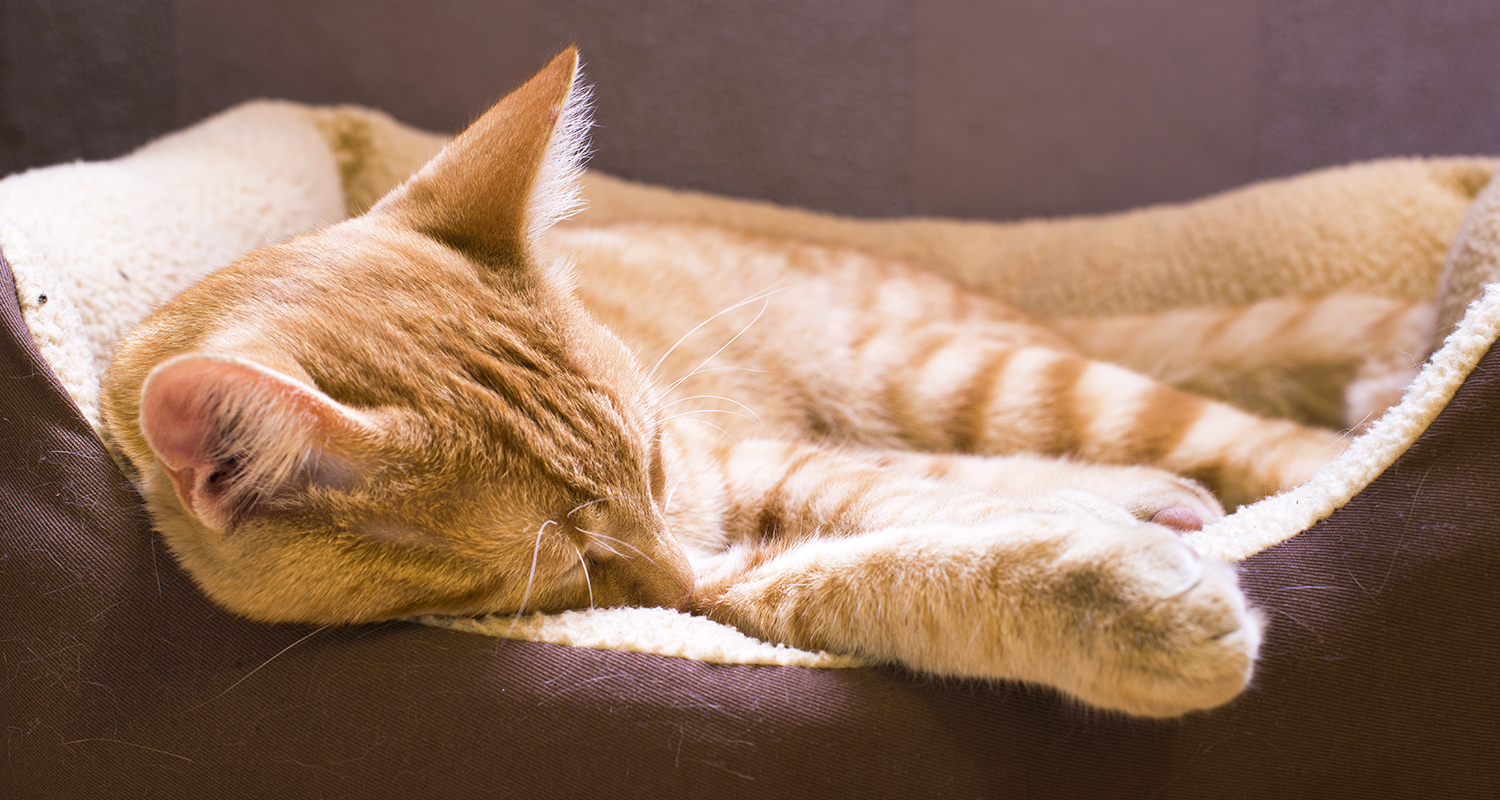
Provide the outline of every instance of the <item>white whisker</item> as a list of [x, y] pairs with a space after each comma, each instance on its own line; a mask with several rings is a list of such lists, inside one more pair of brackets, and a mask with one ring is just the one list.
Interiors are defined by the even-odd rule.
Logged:
[[615, 556], [622, 558], [628, 558], [628, 557], [611, 547], [601, 542], [596, 541], [591, 543], [601, 548], [602, 548]]
[[[655, 561], [638, 548], [626, 541], [610, 536], [596, 532], [578, 529], [581, 532], [597, 538], [617, 543], [632, 550], [643, 558], [648, 562], [655, 565]], [[628, 558], [628, 557], [599, 542], [600, 546], [623, 558]]]
[[721, 366], [695, 370], [674, 383], [665, 388], [662, 393], [667, 394], [674, 390], [684, 382], [694, 377], [711, 372], [720, 371], [740, 371], [758, 373], [768, 373], [772, 371], [768, 370], [731, 366]]
[[589, 600], [589, 608], [594, 608], [595, 604], [590, 575], [589, 574], [587, 562], [584, 556], [583, 551], [575, 546], [576, 551], [582, 568], [588, 590]]
[[758, 311], [755, 317], [716, 351], [691, 371], [687, 375], [670, 385], [666, 391], [671, 392], [687, 379], [699, 373], [705, 367], [727, 349], [760, 320], [769, 308], [770, 295], [767, 295], [764, 299], [762, 308]]
[[515, 616], [519, 618], [523, 614], [533, 587], [538, 561], [541, 540], [543, 533], [549, 524], [561, 525], [554, 520], [548, 518], [540, 527], [536, 536], [530, 572], [525, 590]]
[[696, 414], [716, 413], [732, 415], [747, 420], [753, 420], [751, 416], [741, 413], [733, 411], [721, 409], [696, 409], [668, 416], [663, 419], [663, 422], [669, 421]]
[[630, 499], [639, 499], [640, 495], [618, 495], [614, 496], [610, 496], [584, 502], [576, 506], [564, 516], [569, 519], [575, 513], [584, 508], [601, 503], [613, 500]]
[[785, 290], [776, 288], [782, 281], [778, 281], [777, 283], [736, 304], [722, 310], [704, 320], [681, 337], [661, 356], [648, 372], [648, 376], [654, 376], [661, 365], [682, 343], [699, 330], [714, 320], [721, 316], [758, 300], [767, 299], [774, 294]]
[[677, 489], [683, 482], [687, 476], [683, 475], [670, 487], [666, 496], [663, 507], [663, 515], [667, 514], [670, 510], [673, 498]]
[[675, 405], [692, 400], [703, 399], [712, 399], [721, 400], [735, 405], [743, 409], [747, 412], [759, 423], [764, 427], [764, 423], [758, 415], [751, 407], [727, 397], [719, 395], [695, 395], [693, 396], [681, 398], [665, 404], [662, 408], [669, 408]]
[[693, 422], [708, 426], [718, 431], [727, 437], [737, 442], [739, 441], [738, 439], [719, 426], [703, 420], [692, 417], [684, 417], [679, 421], [688, 422]]

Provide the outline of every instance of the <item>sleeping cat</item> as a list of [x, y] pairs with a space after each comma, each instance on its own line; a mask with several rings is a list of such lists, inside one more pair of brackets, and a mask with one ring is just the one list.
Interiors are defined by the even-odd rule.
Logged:
[[1261, 630], [1227, 566], [1202, 560], [1177, 536], [1223, 514], [1221, 504], [1243, 504], [1301, 482], [1343, 448], [1338, 433], [1255, 416], [1081, 355], [1069, 339], [1006, 306], [905, 265], [852, 251], [760, 239], [715, 229], [646, 224], [548, 229], [569, 211], [587, 122], [572, 49], [474, 123], [416, 175], [360, 217], [248, 255], [190, 288], [139, 325], [119, 347], [105, 386], [106, 437], [138, 485], [173, 552], [215, 602], [252, 619], [347, 624], [431, 614], [523, 613], [595, 606], [662, 605], [702, 614], [767, 640], [872, 657], [939, 674], [1042, 682], [1098, 707], [1166, 717], [1226, 703], [1249, 681]]

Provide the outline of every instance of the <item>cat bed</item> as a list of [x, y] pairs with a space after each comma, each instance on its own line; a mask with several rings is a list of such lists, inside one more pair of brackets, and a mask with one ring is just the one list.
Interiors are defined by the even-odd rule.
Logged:
[[661, 610], [586, 611], [540, 618], [426, 621], [487, 634], [476, 636], [407, 623], [314, 629], [246, 623], [208, 604], [170, 558], [96, 436], [98, 383], [115, 339], [160, 300], [240, 253], [358, 212], [424, 161], [443, 141], [365, 110], [262, 102], [242, 106], [110, 163], [61, 165], [0, 180], [0, 269], [14, 276], [16, 295], [4, 294], [7, 433], [0, 468], [1, 545], [10, 770], [55, 794], [134, 796], [187, 785], [191, 796], [261, 795], [272, 774], [295, 772], [301, 793], [361, 796], [460, 795], [502, 788], [535, 797], [589, 793], [754, 796], [996, 795], [1020, 785], [1028, 796], [1215, 797], [1328, 789], [1340, 795], [1466, 795], [1500, 783], [1488, 746], [1500, 733], [1500, 636], [1489, 625], [1500, 605], [1490, 585], [1500, 568], [1499, 473], [1500, 290], [1486, 288], [1500, 265], [1500, 182], [1486, 188], [1497, 162], [1485, 158], [1381, 161], [1255, 185], [1203, 201], [1103, 217], [1004, 224], [852, 220], [587, 176], [585, 222], [636, 219], [694, 220], [868, 249], [914, 261], [1048, 317], [1116, 314], [1352, 288], [1407, 299], [1441, 298], [1446, 334], [1402, 402], [1309, 483], [1191, 534], [1200, 552], [1242, 563], [1242, 584], [1271, 620], [1255, 685], [1228, 707], [1163, 724], [1102, 715], [1030, 686], [933, 680], [888, 668], [858, 666], [850, 659], [765, 645], [708, 622]]

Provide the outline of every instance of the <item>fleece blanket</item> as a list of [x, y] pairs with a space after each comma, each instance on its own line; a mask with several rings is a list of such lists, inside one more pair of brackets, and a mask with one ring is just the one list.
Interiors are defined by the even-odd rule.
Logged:
[[[924, 219], [860, 220], [747, 201], [636, 184], [594, 172], [585, 175], [583, 222], [655, 220], [709, 223], [774, 236], [856, 247], [917, 263], [1046, 318], [1143, 313], [1178, 307], [1231, 304], [1344, 289], [1438, 303], [1442, 321], [1430, 357], [1401, 401], [1304, 486], [1246, 507], [1188, 537], [1202, 554], [1232, 562], [1289, 539], [1339, 508], [1395, 460], [1435, 417], [1500, 333], [1500, 212], [1500, 181], [1489, 181], [1500, 161], [1485, 158], [1389, 159], [1256, 184], [1199, 201], [1102, 216], [1000, 223]], [[35, 343], [86, 419], [97, 427], [100, 379], [120, 335], [176, 291], [257, 246], [279, 241], [360, 212], [427, 160], [446, 138], [407, 127], [371, 109], [259, 101], [239, 106], [114, 161], [58, 165], [0, 179], [0, 248], [16, 276], [16, 292]], [[613, 609], [513, 618], [423, 619], [432, 624], [489, 635], [737, 663], [839, 667], [859, 664], [852, 658], [769, 645], [708, 621], [660, 609]]]

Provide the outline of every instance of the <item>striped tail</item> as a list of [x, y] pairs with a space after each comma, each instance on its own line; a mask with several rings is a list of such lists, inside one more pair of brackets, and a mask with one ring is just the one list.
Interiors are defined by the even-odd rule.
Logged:
[[959, 337], [929, 353], [913, 342], [902, 367], [889, 369], [880, 376], [886, 398], [900, 413], [898, 439], [908, 447], [992, 455], [1026, 452], [1075, 457], [1095, 463], [1154, 466], [1205, 482], [1227, 506], [1247, 503], [1306, 481], [1314, 470], [1343, 451], [1344, 439], [1334, 431], [1265, 418], [1177, 389], [1122, 367], [1043, 347], [1013, 347]]
[[[1337, 293], [1315, 298], [1277, 298], [1242, 306], [1177, 309], [1156, 314], [1051, 320], [1051, 324], [1071, 338], [1088, 357], [1120, 364], [1187, 391], [1223, 400], [1256, 413], [1330, 427], [1354, 427], [1385, 409], [1373, 407], [1377, 400], [1363, 399], [1373, 384], [1406, 379], [1427, 355], [1437, 314], [1434, 304], [1351, 293]], [[1394, 399], [1386, 390], [1378, 402]]]

